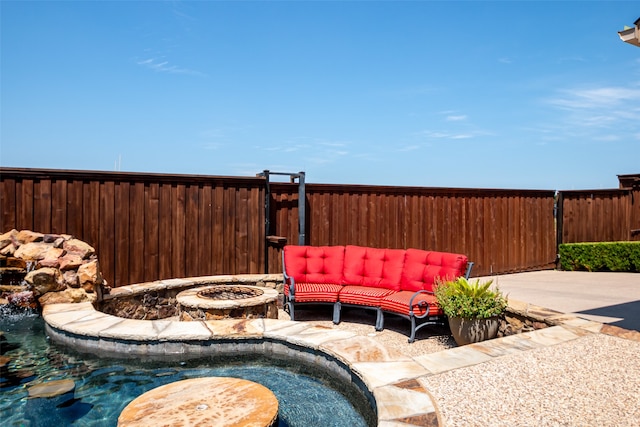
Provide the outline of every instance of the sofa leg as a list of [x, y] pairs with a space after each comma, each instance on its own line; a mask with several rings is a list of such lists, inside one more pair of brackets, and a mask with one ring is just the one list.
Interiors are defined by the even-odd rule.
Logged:
[[290, 298], [286, 303], [286, 307], [288, 308], [287, 312], [288, 311], [290, 316], [290, 320], [295, 321], [294, 314], [294, 305], [292, 300], [291, 302]]
[[375, 330], [378, 331], [382, 331], [384, 328], [384, 315], [381, 309], [377, 307], [377, 312]]
[[411, 323], [411, 332], [410, 336], [408, 340], [408, 343], [413, 343], [415, 340], [416, 330], [416, 326], [415, 317], [413, 316], [412, 315], [410, 319]]
[[341, 319], [340, 320], [341, 314], [341, 303], [339, 302], [335, 302], [333, 308], [333, 323], [336, 324], [336, 325], [340, 323]]

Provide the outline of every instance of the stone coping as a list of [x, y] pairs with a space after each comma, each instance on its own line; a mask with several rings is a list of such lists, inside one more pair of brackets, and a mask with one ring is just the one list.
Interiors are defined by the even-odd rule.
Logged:
[[[152, 357], [191, 354], [195, 356], [218, 352], [249, 352], [258, 350], [276, 356], [280, 354], [304, 358], [350, 380], [370, 395], [370, 400], [377, 413], [378, 425], [382, 427], [417, 426], [443, 426], [442, 420], [428, 390], [421, 384], [421, 379], [447, 371], [486, 362], [505, 355], [551, 346], [577, 339], [585, 335], [601, 332], [602, 324], [523, 303], [510, 300], [510, 310], [532, 316], [551, 326], [533, 331], [414, 357], [407, 356], [399, 349], [387, 348], [372, 338], [359, 336], [347, 331], [330, 329], [302, 322], [272, 319], [234, 319], [182, 322], [175, 320], [141, 320], [120, 318], [97, 311], [91, 303], [52, 304], [45, 307], [43, 313], [48, 332], [53, 339], [75, 348], [97, 352], [138, 354]], [[163, 286], [177, 287], [194, 284], [193, 280], [173, 279], [161, 281]], [[108, 296], [129, 295], [144, 287], [132, 284], [131, 289], [122, 289]], [[211, 278], [198, 278], [199, 283], [211, 283]]]
[[103, 295], [103, 300], [105, 301], [126, 296], [133, 296], [143, 294], [150, 291], [180, 290], [198, 286], [221, 284], [239, 284], [254, 285], [258, 283], [283, 283], [283, 274], [240, 274], [238, 275], [226, 275], [204, 276], [185, 278], [166, 279], [118, 287], [110, 289], [109, 293]]

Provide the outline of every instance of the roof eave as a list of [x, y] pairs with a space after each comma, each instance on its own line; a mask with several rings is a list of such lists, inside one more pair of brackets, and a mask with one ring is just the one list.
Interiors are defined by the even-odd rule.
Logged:
[[635, 28], [631, 28], [626, 30], [620, 31], [618, 33], [621, 40], [627, 43], [640, 47], [640, 29], [637, 25]]

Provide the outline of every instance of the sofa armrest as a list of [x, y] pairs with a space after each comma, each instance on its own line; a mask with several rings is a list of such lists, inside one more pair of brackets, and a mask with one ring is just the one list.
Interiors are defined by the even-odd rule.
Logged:
[[[409, 302], [409, 313], [417, 318], [423, 318], [428, 316], [430, 309], [429, 305], [425, 301], [421, 301], [415, 305], [413, 300], [421, 294], [428, 294], [432, 295], [435, 294], [431, 291], [423, 290], [417, 290], [412, 296]], [[426, 312], [422, 315], [415, 314], [413, 311], [414, 306], [426, 307]]]
[[284, 287], [287, 287], [289, 291], [288, 293], [290, 297], [294, 295], [295, 293], [295, 279], [291, 276], [289, 276], [286, 272], [286, 267], [284, 261], [284, 257], [283, 259], [283, 279], [284, 277], [283, 283]]

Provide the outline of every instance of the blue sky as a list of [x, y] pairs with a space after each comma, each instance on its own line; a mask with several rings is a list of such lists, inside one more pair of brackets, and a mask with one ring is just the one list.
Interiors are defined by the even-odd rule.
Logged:
[[558, 190], [616, 188], [618, 174], [640, 173], [640, 48], [622, 42], [617, 33], [640, 17], [638, 1], [163, 1], [1, 1], [1, 115], [0, 166], [19, 167], [242, 176], [253, 176], [261, 171], [306, 172], [307, 182], [436, 187], [552, 189]]

